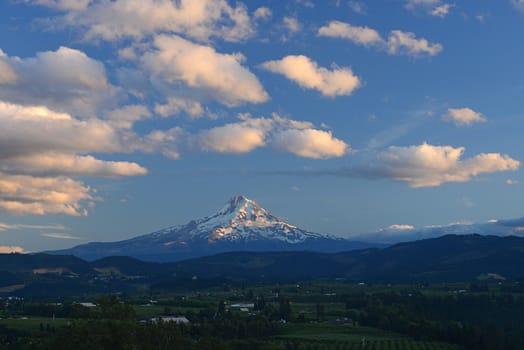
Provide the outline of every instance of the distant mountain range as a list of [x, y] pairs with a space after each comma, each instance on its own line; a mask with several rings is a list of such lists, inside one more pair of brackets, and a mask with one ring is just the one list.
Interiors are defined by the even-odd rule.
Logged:
[[446, 225], [438, 225], [419, 228], [412, 227], [408, 225], [393, 225], [387, 228], [374, 232], [353, 236], [352, 239], [380, 243], [388, 245], [404, 242], [439, 237], [444, 235], [453, 234], [459, 235], [468, 234], [475, 234], [501, 236], [522, 236], [524, 233], [524, 217], [520, 218], [507, 220], [492, 220], [482, 223], [457, 223]]
[[234, 196], [224, 207], [214, 214], [201, 219], [193, 220], [184, 225], [169, 227], [156, 232], [117, 242], [94, 242], [81, 245], [68, 249], [50, 252], [54, 254], [68, 254], [89, 260], [93, 260], [109, 256], [128, 256], [150, 261], [174, 261], [232, 251], [302, 251], [307, 250], [319, 252], [336, 252], [375, 247], [384, 247], [379, 243], [367, 243], [359, 241], [354, 241], [329, 235], [310, 232], [287, 223], [275, 216], [252, 200], [242, 196]]
[[171, 263], [144, 262], [128, 257], [111, 257], [89, 262], [70, 256], [39, 254], [0, 254], [0, 293], [25, 296], [82, 295], [93, 293], [105, 293], [142, 288], [147, 285], [153, 288], [194, 288], [220, 285], [223, 281], [282, 282], [293, 282], [324, 278], [341, 278], [353, 282], [382, 283], [445, 282], [516, 279], [524, 277], [524, 238], [471, 235], [447, 235], [442, 237], [398, 244], [387, 248], [377, 248], [335, 253], [325, 253], [298, 251], [276, 252], [232, 252]]

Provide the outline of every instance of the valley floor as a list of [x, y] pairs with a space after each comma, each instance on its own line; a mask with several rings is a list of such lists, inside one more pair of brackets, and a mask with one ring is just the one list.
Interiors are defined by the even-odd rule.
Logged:
[[524, 339], [524, 292], [517, 288], [510, 289], [500, 284], [483, 283], [424, 285], [370, 285], [323, 281], [289, 284], [259, 285], [226, 284], [205, 289], [150, 289], [130, 294], [108, 295], [95, 295], [64, 299], [42, 299], [2, 298], [0, 304], [0, 349], [269, 349], [318, 349], [433, 350], [476, 349], [521, 349]]

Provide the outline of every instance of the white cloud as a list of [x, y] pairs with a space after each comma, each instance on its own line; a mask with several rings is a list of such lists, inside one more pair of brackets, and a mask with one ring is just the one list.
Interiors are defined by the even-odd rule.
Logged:
[[38, 52], [35, 57], [26, 58], [10, 57], [0, 52], [0, 94], [3, 100], [21, 104], [36, 105], [46, 105], [54, 110], [87, 116], [93, 116], [100, 107], [105, 107], [114, 104], [118, 97], [118, 89], [108, 82], [104, 65], [100, 62], [89, 57], [81, 51], [61, 46], [57, 51]]
[[419, 56], [425, 54], [431, 56], [435, 56], [443, 50], [443, 46], [437, 43], [435, 44], [430, 43], [425, 39], [420, 39], [416, 38], [414, 33], [397, 30], [392, 30], [387, 41], [388, 51], [391, 54], [405, 54], [413, 56]]
[[318, 64], [307, 57], [302, 55], [297, 56], [292, 55], [284, 57], [280, 60], [269, 61], [262, 64], [261, 66], [270, 71], [275, 73], [279, 73], [285, 76], [289, 79], [299, 84], [302, 88], [315, 89], [319, 91], [325, 96], [334, 97], [340, 95], [349, 95], [361, 85], [359, 77], [355, 76], [350, 68], [346, 67], [335, 67], [331, 70], [318, 66]]
[[349, 0], [348, 5], [352, 11], [358, 14], [366, 14], [367, 10], [367, 7], [365, 3], [364, 2], [356, 1], [350, 1]]
[[448, 182], [469, 182], [473, 177], [483, 174], [518, 170], [520, 166], [520, 162], [508, 156], [497, 153], [483, 153], [467, 159], [462, 159], [465, 149], [461, 147], [443, 146], [434, 146], [423, 142], [423, 144], [405, 147], [391, 146], [385, 151], [378, 154], [375, 161], [351, 167], [335, 169], [317, 170], [305, 170], [283, 171], [275, 173], [279, 175], [300, 176], [335, 176], [355, 178], [382, 179], [390, 179], [404, 183], [413, 188], [428, 187], [436, 187]]
[[354, 26], [348, 23], [337, 21], [331, 21], [325, 26], [321, 27], [318, 31], [318, 36], [323, 36], [346, 39], [358, 44], [366, 46], [379, 45], [383, 45], [385, 44], [384, 40], [379, 33], [375, 30], [365, 26]]
[[447, 16], [451, 8], [455, 6], [454, 4], [445, 3], [441, 0], [407, 0], [405, 6], [409, 11], [416, 12], [421, 12], [433, 16], [443, 18]]
[[423, 38], [417, 38], [414, 33], [397, 30], [392, 30], [389, 35], [387, 41], [375, 30], [368, 27], [354, 26], [348, 23], [337, 21], [331, 21], [325, 26], [319, 28], [318, 35], [349, 40], [359, 45], [369, 47], [373, 46], [387, 51], [390, 55], [402, 55], [419, 56], [426, 55], [433, 56], [439, 54], [443, 49], [443, 45], [436, 43], [431, 43], [427, 40]]
[[296, 33], [299, 32], [302, 28], [301, 24], [300, 23], [296, 17], [289, 17], [287, 16], [283, 18], [283, 22], [284, 26], [288, 31], [292, 33]]
[[270, 8], [266, 7], [260, 7], [256, 9], [253, 15], [254, 19], [257, 19], [266, 20], [272, 17], [272, 12]]
[[108, 123], [95, 119], [83, 121], [76, 119], [65, 113], [58, 113], [42, 106], [21, 106], [0, 101], [0, 160], [18, 156], [37, 154], [50, 151], [59, 152], [112, 152], [121, 151], [125, 149], [116, 131]]
[[263, 130], [247, 125], [244, 123], [238, 123], [236, 124], [228, 124], [223, 126], [217, 127], [201, 132], [198, 136], [199, 143], [201, 148], [206, 151], [212, 151], [222, 153], [246, 153], [265, 145], [265, 134]]
[[78, 240], [82, 238], [74, 236], [68, 234], [58, 233], [43, 233], [39, 236], [50, 238], [60, 239], [77, 240]]
[[35, 230], [65, 230], [68, 228], [63, 225], [59, 224], [42, 225], [20, 224], [12, 224], [0, 222], [0, 231], [13, 230], [20, 230], [24, 229]]
[[407, 230], [411, 230], [415, 229], [415, 227], [411, 225], [403, 224], [394, 224], [387, 227], [386, 230], [399, 231]]
[[70, 154], [58, 153], [40, 153], [33, 155], [14, 157], [1, 162], [0, 168], [5, 173], [14, 173], [24, 175], [53, 176], [86, 176], [105, 177], [128, 176], [147, 175], [147, 170], [136, 163], [120, 161], [106, 161], [97, 159], [89, 155], [82, 156]]
[[25, 252], [23, 248], [19, 246], [0, 246], [0, 254], [20, 253], [24, 253]]
[[288, 129], [275, 132], [272, 138], [272, 144], [275, 149], [294, 154], [301, 157], [317, 159], [325, 159], [335, 157], [340, 157], [346, 154], [350, 149], [349, 145], [339, 139], [333, 137], [331, 132], [322, 130], [308, 129]]
[[131, 148], [148, 153], [153, 153], [160, 152], [165, 156], [172, 159], [180, 159], [179, 145], [184, 137], [185, 132], [179, 127], [174, 127], [167, 130], [153, 130], [148, 134], [141, 138], [136, 138], [132, 144]]
[[483, 174], [518, 170], [520, 166], [520, 162], [508, 156], [497, 153], [483, 153], [467, 159], [462, 159], [465, 149], [461, 147], [443, 146], [435, 146], [424, 143], [419, 145], [404, 147], [392, 146], [378, 155], [376, 161], [352, 167], [329, 170], [304, 170], [279, 172], [277, 174], [295, 176], [299, 175], [312, 176], [328, 176], [355, 177], [373, 179], [390, 179], [405, 183], [411, 188], [430, 187], [436, 187], [448, 182], [469, 182], [473, 177]]
[[455, 6], [451, 4], [443, 4], [441, 5], [436, 7], [431, 11], [431, 15], [438, 17], [443, 18], [447, 16], [451, 8]]
[[455, 148], [451, 146], [434, 146], [425, 143], [417, 146], [401, 147], [391, 146], [378, 157], [384, 162], [380, 165], [367, 170], [369, 175], [389, 178], [407, 183], [411, 187], [435, 187], [447, 182], [468, 182], [471, 178], [480, 174], [517, 170], [520, 166], [520, 162], [500, 153], [485, 153], [463, 160], [461, 159], [465, 149], [461, 147]]
[[80, 182], [64, 177], [58, 177], [52, 178], [27, 176], [23, 175], [8, 175], [0, 173], [0, 208], [9, 212], [17, 214], [31, 214], [36, 215], [55, 214], [74, 215], [72, 216], [87, 215], [87, 211], [83, 207], [82, 203], [96, 199], [90, 194], [91, 190]]
[[42, 215], [49, 214], [82, 215], [87, 213], [84, 207], [85, 202], [94, 201], [90, 188], [69, 177], [84, 176], [104, 176], [108, 177], [145, 175], [147, 170], [134, 162], [101, 160], [85, 153], [94, 152], [98, 153], [131, 152], [142, 149], [141, 144], [135, 145], [130, 141], [142, 139], [127, 129], [121, 130], [114, 127], [111, 122], [97, 119], [78, 120], [66, 113], [57, 112], [42, 106], [25, 106], [0, 101], [0, 209], [13, 213]]
[[459, 126], [470, 126], [475, 123], [479, 123], [486, 122], [487, 118], [480, 113], [473, 110], [469, 108], [465, 108], [453, 109], [449, 108], [447, 114], [441, 116], [443, 120], [452, 122]]
[[519, 181], [511, 179], [508, 179], [504, 182], [509, 186], [517, 185], [519, 182]]
[[170, 84], [178, 84], [183, 83], [189, 87], [208, 94], [219, 102], [228, 106], [235, 106], [246, 102], [253, 103], [259, 103], [267, 101], [269, 97], [256, 76], [241, 64], [246, 58], [241, 54], [222, 54], [215, 51], [212, 47], [193, 43], [179, 37], [162, 35], [156, 37], [154, 43], [156, 50], [147, 52], [143, 55], [142, 60], [144, 66], [153, 76], [161, 79]]
[[224, 153], [246, 153], [262, 147], [268, 147], [302, 157], [317, 159], [323, 159], [342, 156], [350, 151], [350, 146], [344, 142], [332, 136], [331, 132], [314, 129], [312, 123], [286, 119], [275, 114], [270, 118], [252, 118], [246, 115], [242, 116], [242, 122], [232, 123], [200, 132], [194, 139], [195, 144], [200, 150]]
[[[229, 5], [227, 0], [180, 0], [176, 1], [166, 0], [138, 0], [116, 1], [108, 0], [90, 1], [87, 6], [82, 6], [82, 1], [76, 2], [69, 0], [56, 1], [48, 0], [41, 0], [41, 2], [62, 10], [67, 11], [63, 16], [54, 18], [54, 26], [70, 26], [84, 29], [84, 39], [90, 41], [102, 39], [109, 41], [116, 41], [130, 38], [139, 41], [145, 37], [161, 33], [177, 33], [201, 41], [208, 41], [212, 37], [218, 38], [229, 41], [239, 41], [247, 39], [255, 33], [246, 6], [239, 2], [234, 7]], [[75, 9], [74, 4], [79, 5]]]
[[19, 79], [18, 75], [17, 74], [14, 69], [9, 62], [9, 58], [0, 48], [0, 85], [8, 84], [12, 84], [16, 83]]
[[524, 13], [524, 0], [510, 0], [514, 8], [522, 13]]
[[109, 124], [118, 129], [131, 129], [135, 122], [146, 119], [151, 117], [152, 115], [146, 106], [140, 105], [126, 105], [121, 107], [104, 113], [104, 115], [107, 119]]
[[160, 104], [158, 102], [155, 106], [155, 111], [159, 116], [165, 117], [177, 115], [183, 112], [193, 118], [200, 117], [205, 114], [205, 110], [201, 103], [192, 99], [175, 97], [168, 97], [166, 104]]

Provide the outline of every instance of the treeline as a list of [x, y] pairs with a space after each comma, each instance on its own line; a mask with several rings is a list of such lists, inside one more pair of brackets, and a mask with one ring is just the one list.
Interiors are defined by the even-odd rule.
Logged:
[[[96, 307], [85, 307], [80, 304], [60, 305], [59, 310], [65, 311], [72, 320], [65, 327], [53, 327], [41, 324], [39, 331], [30, 333], [12, 330], [0, 325], [0, 349], [24, 349], [93, 350], [138, 349], [142, 350], [181, 349], [255, 349], [259, 349], [267, 338], [277, 333], [276, 324], [264, 315], [245, 315], [225, 309], [224, 301], [215, 305], [187, 315], [192, 322], [188, 324], [178, 324], [174, 322], [164, 322], [160, 319], [145, 321], [137, 321], [134, 309], [129, 305], [115, 297], [101, 296], [96, 301]], [[18, 306], [33, 314], [48, 313], [53, 306], [37, 303], [30, 303]]]
[[493, 349], [508, 350], [524, 349], [524, 296], [516, 297], [512, 295], [466, 295], [428, 296], [415, 292], [405, 294], [397, 293], [363, 294], [353, 296], [346, 301], [346, 308], [348, 312], [353, 310], [352, 315], [357, 315], [360, 324], [405, 334], [417, 339], [441, 341], [459, 345], [466, 349], [483, 350]]

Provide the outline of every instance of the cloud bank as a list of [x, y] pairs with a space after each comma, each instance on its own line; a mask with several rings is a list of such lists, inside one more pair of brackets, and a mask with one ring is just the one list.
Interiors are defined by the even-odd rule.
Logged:
[[213, 38], [218, 38], [228, 41], [235, 42], [245, 40], [254, 34], [254, 29], [245, 5], [241, 3], [232, 6], [225, 0], [181, 0], [177, 1], [165, 0], [138, 0], [116, 1], [107, 0], [93, 1], [82, 0], [78, 1], [68, 0], [38, 0], [38, 4], [64, 11], [63, 15], [53, 18], [48, 25], [57, 28], [70, 27], [81, 28], [83, 32], [82, 38], [87, 41], [103, 40], [112, 42], [127, 39], [139, 41], [146, 37], [159, 33], [177, 33], [199, 41], [206, 42]]

